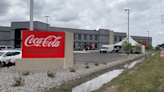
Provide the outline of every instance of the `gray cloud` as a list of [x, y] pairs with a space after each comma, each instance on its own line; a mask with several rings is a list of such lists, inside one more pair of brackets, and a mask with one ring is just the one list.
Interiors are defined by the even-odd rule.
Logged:
[[2, 16], [6, 14], [9, 10], [9, 6], [12, 5], [7, 1], [9, 0], [0, 0], [0, 16]]

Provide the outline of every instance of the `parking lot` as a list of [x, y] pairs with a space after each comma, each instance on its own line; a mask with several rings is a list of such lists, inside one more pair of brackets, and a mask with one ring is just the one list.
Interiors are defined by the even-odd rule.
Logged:
[[74, 57], [75, 61], [76, 64], [81, 63], [87, 63], [85, 62], [90, 63], [101, 63], [106, 62], [107, 63], [115, 61], [122, 59], [124, 59], [128, 57], [125, 55], [121, 55], [118, 53], [108, 53], [110, 54], [104, 53], [95, 52], [93, 53], [74, 53]]

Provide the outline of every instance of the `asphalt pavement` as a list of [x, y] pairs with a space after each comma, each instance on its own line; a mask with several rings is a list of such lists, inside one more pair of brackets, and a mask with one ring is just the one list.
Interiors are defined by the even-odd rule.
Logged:
[[115, 53], [103, 53], [95, 52], [93, 53], [74, 53], [74, 57], [75, 63], [87, 63], [85, 62], [90, 63], [100, 63], [107, 62], [105, 63], [113, 62], [118, 60], [127, 58], [127, 56], [123, 54], [122, 55], [118, 53], [113, 52]]

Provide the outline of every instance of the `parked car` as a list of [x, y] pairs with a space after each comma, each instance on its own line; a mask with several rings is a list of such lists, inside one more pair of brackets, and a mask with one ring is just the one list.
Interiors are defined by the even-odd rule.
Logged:
[[3, 50], [14, 49], [14, 47], [9, 45], [0, 45], [0, 50]]
[[4, 65], [2, 66], [8, 66], [15, 65], [15, 60], [18, 59], [22, 58], [22, 51], [18, 50], [1, 50], [0, 53], [0, 63]]

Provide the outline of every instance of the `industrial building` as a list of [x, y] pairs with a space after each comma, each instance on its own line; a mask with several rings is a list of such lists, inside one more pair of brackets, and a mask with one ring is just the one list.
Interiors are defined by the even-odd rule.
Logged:
[[[109, 44], [114, 44], [124, 39], [127, 35], [126, 33], [120, 32], [114, 32], [113, 30], [107, 29], [92, 30], [82, 29], [63, 28], [59, 27], [52, 27], [48, 24], [42, 22], [36, 21], [34, 21], [34, 30], [45, 31], [57, 31], [61, 32], [66, 31], [75, 33], [74, 34], [74, 49], [78, 49], [79, 46], [82, 49], [86, 47], [87, 46], [91, 45], [91, 44], [95, 46], [94, 48], [96, 49], [100, 49], [102, 45]], [[29, 21], [24, 21], [26, 22], [11, 22], [11, 27], [8, 27], [0, 26], [0, 45], [11, 45], [15, 47], [16, 48], [21, 48], [21, 40], [22, 42], [21, 35], [21, 30], [29, 30]], [[139, 41], [144, 43], [146, 45], [152, 45], [152, 37], [150, 37], [144, 36], [146, 37], [140, 36], [131, 36], [135, 41]]]

